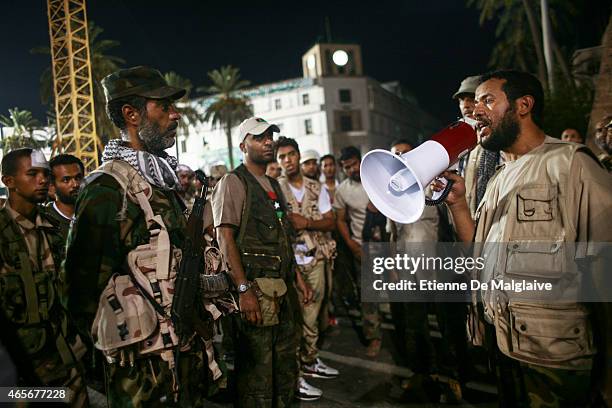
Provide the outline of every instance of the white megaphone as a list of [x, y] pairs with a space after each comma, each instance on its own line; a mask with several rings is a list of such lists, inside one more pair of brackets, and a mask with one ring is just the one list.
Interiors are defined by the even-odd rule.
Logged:
[[425, 189], [433, 180], [476, 146], [477, 142], [477, 136], [474, 127], [475, 121], [469, 119], [453, 123], [416, 148], [399, 156], [386, 150], [378, 149], [369, 152], [362, 158], [360, 170], [361, 181], [369, 198], [376, 208], [386, 216], [394, 221], [404, 224], [412, 223], [420, 219], [425, 205]]

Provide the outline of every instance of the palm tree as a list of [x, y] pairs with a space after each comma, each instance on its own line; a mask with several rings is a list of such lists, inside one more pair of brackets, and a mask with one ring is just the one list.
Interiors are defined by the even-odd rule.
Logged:
[[33, 134], [34, 130], [40, 127], [40, 123], [35, 119], [33, 117], [31, 112], [26, 110], [21, 110], [15, 107], [15, 108], [9, 110], [9, 116], [0, 115], [0, 125], [12, 128], [12, 134], [7, 137], [4, 137], [0, 143], [4, 153], [5, 152], [24, 147], [39, 148], [46, 146], [46, 141], [42, 141], [34, 139]]
[[253, 114], [252, 109], [249, 103], [249, 98], [238, 91], [249, 85], [249, 81], [240, 79], [239, 69], [228, 65], [212, 71], [207, 74], [213, 84], [209, 86], [200, 87], [196, 90], [206, 92], [210, 94], [215, 94], [213, 103], [207, 107], [203, 120], [206, 122], [211, 121], [213, 125], [218, 124], [224, 128], [226, 133], [228, 148], [230, 169], [234, 168], [233, 148], [231, 131], [232, 127], [236, 125]]
[[[106, 144], [109, 139], [119, 137], [118, 131], [106, 115], [105, 106], [105, 99], [101, 81], [105, 76], [119, 69], [126, 62], [121, 58], [105, 54], [111, 49], [120, 45], [119, 41], [98, 38], [103, 33], [104, 29], [98, 26], [91, 20], [88, 25], [88, 31], [91, 61], [96, 127], [98, 137], [102, 144]], [[41, 100], [43, 104], [50, 104], [54, 112], [53, 101], [54, 96], [52, 72], [50, 66], [41, 74], [40, 81], [40, 86]], [[48, 46], [32, 48], [31, 52], [33, 53], [50, 55], [50, 50]]]
[[[497, 41], [492, 53], [489, 65], [493, 67], [514, 67], [525, 71], [536, 72], [541, 83], [545, 86], [548, 82], [542, 42], [541, 28], [539, 16], [540, 12], [540, 3], [527, 0], [467, 0], [467, 5], [480, 10], [480, 24], [498, 17], [495, 35], [496, 35]], [[576, 9], [568, 0], [551, 1], [550, 13], [553, 30], [559, 32], [561, 28], [571, 26], [570, 18], [577, 13]], [[569, 82], [571, 78], [568, 63], [569, 58], [553, 39], [552, 44], [556, 64], [565, 80]]]

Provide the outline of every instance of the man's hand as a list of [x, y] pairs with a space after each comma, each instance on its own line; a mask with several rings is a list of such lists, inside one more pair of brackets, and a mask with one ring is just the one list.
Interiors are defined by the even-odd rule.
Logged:
[[362, 249], [360, 244], [354, 240], [351, 239], [351, 240], [347, 242], [347, 244], [353, 255], [357, 260], [361, 261], [362, 255]]
[[301, 296], [303, 304], [306, 305], [312, 302], [314, 293], [309, 284], [302, 279], [297, 279], [296, 284], [302, 296]]
[[[451, 207], [457, 204], [465, 202], [465, 193], [466, 195], [465, 181], [462, 177], [458, 175], [453, 172], [446, 171], [441, 175], [449, 181], [453, 181], [454, 183], [445, 201]], [[442, 191], [446, 185], [437, 179], [432, 182], [432, 189], [437, 192]]]
[[245, 292], [239, 295], [239, 308], [242, 314], [243, 318], [247, 320], [251, 324], [259, 325], [263, 322], [259, 304], [259, 303], [252, 287]]
[[302, 296], [302, 301], [305, 305], [311, 302], [313, 298], [313, 292], [310, 286], [304, 279], [300, 271], [296, 271], [296, 287], [300, 292]]
[[296, 213], [290, 213], [289, 212], [288, 217], [292, 224], [295, 230], [300, 231], [306, 229], [308, 225], [308, 219], [300, 214]]

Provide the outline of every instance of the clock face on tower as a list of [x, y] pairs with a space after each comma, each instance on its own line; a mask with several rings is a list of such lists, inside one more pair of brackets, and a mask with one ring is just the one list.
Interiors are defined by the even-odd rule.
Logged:
[[346, 51], [342, 50], [336, 50], [332, 55], [332, 61], [338, 66], [343, 67], [348, 63], [349, 57]]
[[316, 66], [316, 60], [315, 55], [312, 55], [312, 54], [308, 56], [307, 61], [307, 65], [310, 70], [314, 70]]

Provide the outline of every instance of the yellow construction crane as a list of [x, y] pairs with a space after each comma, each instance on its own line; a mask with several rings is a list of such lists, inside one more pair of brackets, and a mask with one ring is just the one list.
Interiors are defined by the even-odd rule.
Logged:
[[91, 63], [88, 34], [86, 7], [85, 0], [47, 0], [49, 29], [50, 35], [57, 133], [55, 148], [58, 152], [71, 154], [80, 158], [83, 162], [87, 172], [94, 170], [98, 165], [98, 140], [96, 131]]

